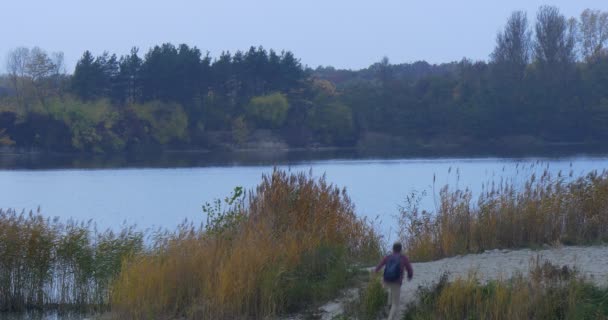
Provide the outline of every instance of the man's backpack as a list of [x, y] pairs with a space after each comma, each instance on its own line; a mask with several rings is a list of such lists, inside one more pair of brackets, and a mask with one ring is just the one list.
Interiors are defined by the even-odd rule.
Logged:
[[384, 274], [384, 280], [387, 282], [396, 282], [400, 279], [401, 275], [401, 257], [400, 255], [392, 254], [388, 259], [385, 265]]

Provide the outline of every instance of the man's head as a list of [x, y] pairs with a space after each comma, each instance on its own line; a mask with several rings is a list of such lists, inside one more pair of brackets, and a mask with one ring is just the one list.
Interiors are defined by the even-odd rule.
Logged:
[[402, 249], [402, 244], [398, 242], [397, 242], [393, 244], [393, 252], [396, 253], [401, 253]]

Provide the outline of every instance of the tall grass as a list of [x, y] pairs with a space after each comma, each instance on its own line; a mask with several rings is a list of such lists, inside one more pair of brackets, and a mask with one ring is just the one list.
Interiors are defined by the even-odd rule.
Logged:
[[222, 204], [218, 202], [204, 207], [209, 217], [207, 224], [200, 227], [185, 223], [174, 232], [159, 235], [153, 249], [137, 255], [125, 263], [113, 286], [112, 295], [113, 312], [125, 318], [140, 319], [161, 318], [174, 316], [197, 319], [263, 318], [281, 313], [299, 310], [305, 306], [329, 298], [347, 283], [353, 264], [377, 259], [380, 251], [379, 239], [370, 224], [355, 215], [353, 206], [345, 192], [327, 183], [324, 178], [316, 179], [309, 174], [292, 174], [275, 170], [272, 174], [263, 176], [261, 184], [247, 196], [241, 196], [240, 188]]
[[472, 192], [468, 189], [451, 189], [447, 186], [440, 190], [437, 208], [435, 212], [420, 210], [416, 196], [408, 197], [408, 205], [401, 209], [400, 216], [401, 236], [411, 259], [418, 261], [423, 261], [497, 248], [533, 247], [548, 244], [586, 244], [608, 242], [608, 172], [593, 172], [574, 180], [568, 182], [562, 174], [552, 175], [546, 170], [540, 176], [532, 175], [522, 188], [518, 188], [512, 183], [503, 182], [487, 186], [474, 204]]
[[56, 308], [61, 309], [78, 309], [82, 311], [105, 309], [109, 302], [109, 285], [120, 269], [120, 263], [130, 255], [142, 249], [142, 234], [137, 232], [131, 227], [124, 227], [118, 234], [111, 231], [97, 232], [92, 223], [77, 223], [73, 221], [62, 223], [58, 220], [45, 218], [38, 213], [18, 213], [13, 210], [0, 210], [0, 311], [22, 311], [28, 309]]
[[381, 281], [379, 276], [375, 275], [370, 275], [371, 278], [369, 282], [360, 292], [359, 298], [354, 302], [358, 304], [358, 308], [355, 308], [354, 313], [350, 315], [351, 317], [366, 320], [371, 320], [381, 318], [380, 316], [388, 304], [388, 294]]
[[546, 262], [541, 264], [537, 261], [531, 268], [529, 277], [525, 277], [520, 274], [511, 279], [492, 281], [482, 284], [474, 273], [449, 283], [445, 275], [435, 284], [430, 287], [418, 289], [418, 301], [408, 307], [404, 319], [409, 320], [436, 319], [569, 319], [608, 319], [608, 289], [600, 289], [580, 278], [575, 270], [565, 266], [560, 268]]

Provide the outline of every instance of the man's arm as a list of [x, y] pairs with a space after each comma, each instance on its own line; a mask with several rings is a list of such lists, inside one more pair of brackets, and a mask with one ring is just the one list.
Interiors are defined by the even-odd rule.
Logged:
[[411, 280], [413, 277], [413, 269], [410, 263], [408, 258], [405, 256], [403, 256], [404, 260], [405, 269], [407, 270], [408, 278], [408, 280]]
[[387, 261], [387, 257], [384, 257], [381, 261], [377, 266], [375, 269], [376, 274], [380, 269], [385, 265]]

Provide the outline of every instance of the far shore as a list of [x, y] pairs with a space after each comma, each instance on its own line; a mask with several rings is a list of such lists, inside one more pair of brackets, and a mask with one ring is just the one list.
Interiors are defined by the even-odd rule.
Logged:
[[60, 151], [52, 151], [33, 148], [20, 148], [4, 147], [0, 148], [0, 169], [45, 169], [68, 168], [112, 168], [135, 167], [191, 167], [229, 164], [234, 165], [272, 165], [286, 163], [341, 159], [345, 160], [368, 159], [420, 159], [451, 158], [526, 158], [534, 157], [545, 158], [588, 156], [602, 156], [608, 154], [608, 145], [596, 143], [576, 143], [560, 142], [529, 145], [520, 145], [507, 148], [501, 145], [477, 145], [452, 144], [405, 146], [386, 148], [367, 148], [324, 146], [308, 147], [254, 148], [213, 149], [203, 148], [172, 148], [110, 153], [95, 153]]

